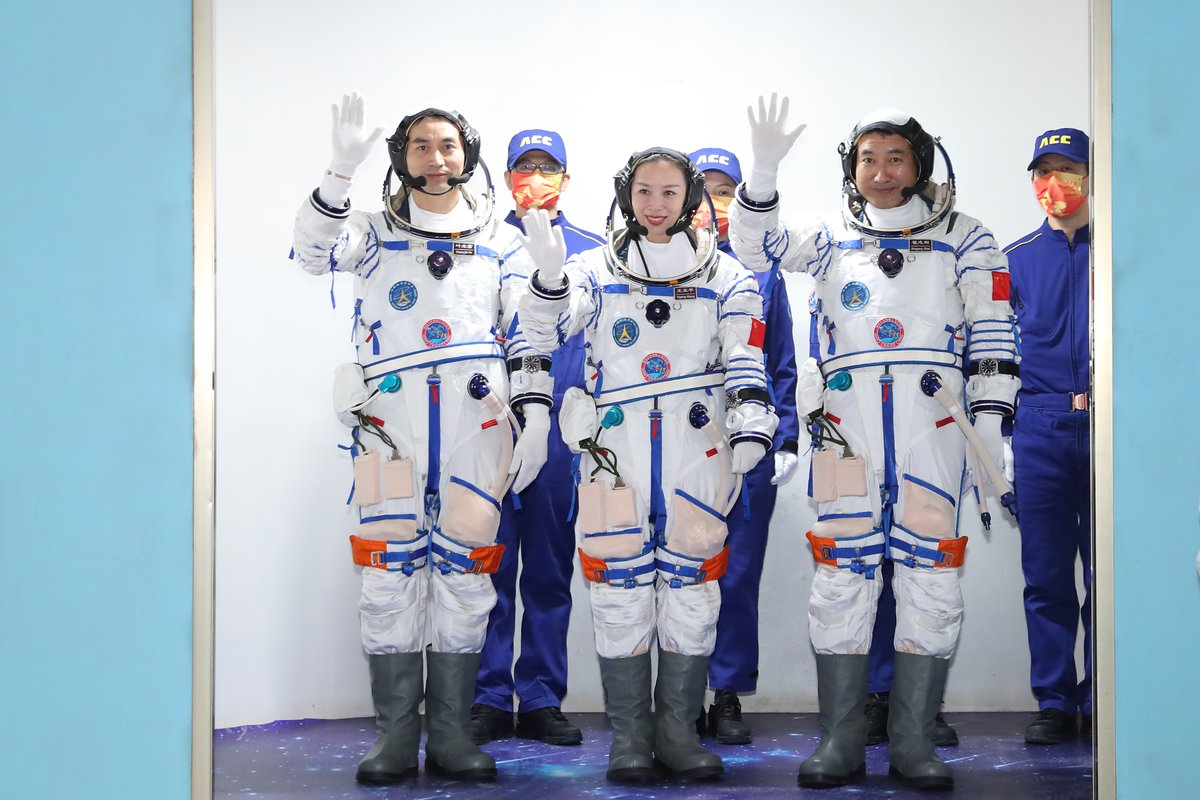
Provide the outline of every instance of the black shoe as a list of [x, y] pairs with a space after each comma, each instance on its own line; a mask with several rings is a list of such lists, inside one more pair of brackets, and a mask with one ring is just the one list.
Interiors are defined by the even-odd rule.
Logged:
[[955, 729], [946, 722], [941, 712], [936, 715], [932, 741], [935, 746], [941, 746], [952, 747], [959, 745], [959, 739]]
[[714, 702], [709, 706], [707, 726], [720, 744], [750, 744], [752, 740], [751, 730], [743, 720], [740, 701], [736, 692], [725, 690], [715, 690]]
[[579, 728], [570, 723], [557, 706], [550, 706], [533, 711], [517, 714], [516, 735], [520, 738], [538, 740], [551, 745], [578, 745], [582, 743], [582, 734]]
[[470, 730], [473, 742], [477, 745], [482, 745], [494, 740], [503, 739], [512, 737], [514, 732], [513, 717], [512, 713], [484, 704], [473, 704], [470, 710]]
[[1078, 729], [1074, 715], [1069, 714], [1053, 707], [1041, 710], [1034, 721], [1030, 723], [1025, 732], [1025, 742], [1035, 744], [1056, 744], [1078, 737]]
[[703, 737], [706, 733], [706, 715], [702, 701], [698, 716], [695, 723], [697, 735]]
[[865, 708], [865, 712], [868, 722], [868, 727], [866, 743], [870, 745], [882, 743], [888, 740], [888, 729], [889, 692], [869, 693]]

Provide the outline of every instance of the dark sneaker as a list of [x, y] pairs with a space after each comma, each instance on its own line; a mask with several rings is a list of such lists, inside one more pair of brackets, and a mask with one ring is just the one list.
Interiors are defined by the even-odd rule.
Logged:
[[473, 742], [477, 745], [482, 745], [494, 740], [503, 739], [512, 737], [514, 732], [513, 717], [512, 713], [484, 704], [473, 704], [470, 710], [470, 730]]
[[959, 745], [959, 739], [955, 729], [946, 722], [941, 712], [935, 716], [935, 721], [932, 742], [935, 746], [941, 746], [952, 747]]
[[1025, 730], [1025, 742], [1033, 744], [1056, 744], [1078, 737], [1078, 729], [1074, 715], [1069, 714], [1054, 708], [1042, 709]]
[[865, 713], [868, 721], [867, 744], [878, 744], [888, 740], [888, 730], [889, 692], [869, 693], [865, 709]]
[[579, 728], [569, 722], [557, 705], [519, 714], [517, 715], [516, 735], [520, 738], [538, 740], [548, 744], [565, 746], [582, 744], [582, 734]]
[[714, 701], [710, 706], [708, 711], [707, 728], [720, 744], [750, 744], [752, 740], [751, 729], [743, 720], [740, 701], [736, 692], [725, 690], [715, 690]]

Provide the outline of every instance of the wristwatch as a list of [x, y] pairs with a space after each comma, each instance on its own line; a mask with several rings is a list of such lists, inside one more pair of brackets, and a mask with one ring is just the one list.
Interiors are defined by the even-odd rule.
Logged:
[[1014, 376], [1020, 376], [1019, 365], [1011, 361], [1002, 361], [990, 357], [986, 357], [969, 364], [968, 374], [972, 376], [976, 375], [987, 377], [1003, 374]]

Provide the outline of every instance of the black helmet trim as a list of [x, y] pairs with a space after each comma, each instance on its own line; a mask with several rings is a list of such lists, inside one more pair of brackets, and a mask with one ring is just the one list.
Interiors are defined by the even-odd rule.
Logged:
[[427, 181], [424, 176], [413, 176], [408, 172], [406, 155], [409, 132], [418, 121], [427, 117], [441, 117], [457, 127], [461, 136], [464, 150], [464, 167], [461, 175], [453, 177], [447, 180], [451, 188], [469, 181], [479, 162], [481, 142], [479, 134], [460, 113], [431, 107], [407, 116], [401, 121], [394, 134], [386, 140], [393, 171], [399, 176], [404, 187], [408, 189], [422, 190]]
[[665, 159], [676, 164], [682, 169], [687, 187], [682, 214], [665, 232], [670, 236], [690, 228], [691, 220], [703, 199], [705, 188], [703, 175], [684, 153], [668, 148], [657, 147], [633, 153], [626, 164], [614, 177], [616, 204], [625, 220], [628, 231], [635, 236], [644, 236], [649, 232], [636, 218], [632, 203], [632, 177], [638, 166], [650, 160]]
[[[481, 158], [478, 163], [482, 170], [486, 189], [478, 200], [468, 192], [466, 187], [451, 187], [463, 194], [465, 201], [469, 203], [474, 211], [475, 223], [466, 230], [450, 232], [429, 231], [416, 227], [410, 222], [408, 212], [409, 194], [410, 190], [402, 186], [394, 196], [391, 190], [392, 169], [386, 171], [382, 189], [383, 209], [385, 221], [389, 230], [393, 232], [398, 228], [405, 233], [422, 238], [451, 240], [473, 236], [492, 223], [495, 204], [494, 188], [488, 167]], [[477, 206], [481, 200], [486, 205], [481, 209]]]
[[933, 171], [936, 139], [926, 132], [913, 116], [891, 109], [882, 109], [866, 116], [855, 125], [848, 136], [838, 147], [843, 171], [843, 189], [850, 195], [862, 197], [855, 180], [858, 141], [866, 133], [880, 131], [901, 136], [908, 142], [917, 161], [918, 173], [915, 185], [903, 190], [904, 198], [924, 192]]

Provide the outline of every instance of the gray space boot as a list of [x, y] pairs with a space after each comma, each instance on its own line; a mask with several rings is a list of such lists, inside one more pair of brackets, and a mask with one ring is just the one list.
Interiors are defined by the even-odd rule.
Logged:
[[474, 744], [470, 726], [470, 712], [480, 660], [480, 653], [452, 654], [428, 650], [427, 655], [429, 675], [426, 690], [426, 713], [428, 728], [426, 747], [426, 771], [456, 779], [487, 781], [494, 780], [497, 773], [494, 759]]
[[687, 656], [660, 650], [654, 695], [655, 709], [655, 756], [676, 777], [695, 780], [714, 780], [723, 776], [723, 766], [720, 758], [700, 745], [695, 722], [703, 703], [706, 689], [709, 658], [705, 656]]
[[954, 781], [951, 769], [934, 751], [933, 740], [935, 717], [939, 710], [949, 665], [948, 659], [897, 652], [895, 656], [895, 670], [890, 699], [888, 728], [889, 740], [890, 772], [900, 775], [903, 784], [926, 789], [953, 789]]
[[648, 652], [634, 657], [612, 659], [599, 657], [605, 708], [613, 733], [606, 776], [608, 780], [620, 783], [638, 783], [653, 779], [654, 719], [651, 709], [651, 656]]
[[373, 785], [386, 785], [400, 782], [417, 774], [421, 725], [419, 710], [423, 689], [422, 671], [424, 654], [416, 652], [393, 654], [369, 654], [369, 666], [372, 697], [375, 709], [378, 734], [375, 742], [358, 766], [356, 778], [361, 783]]
[[859, 780], [865, 776], [865, 755], [868, 727], [866, 708], [869, 655], [816, 654], [821, 741], [815, 752], [799, 766], [798, 785], [809, 787], [826, 787], [839, 786]]

